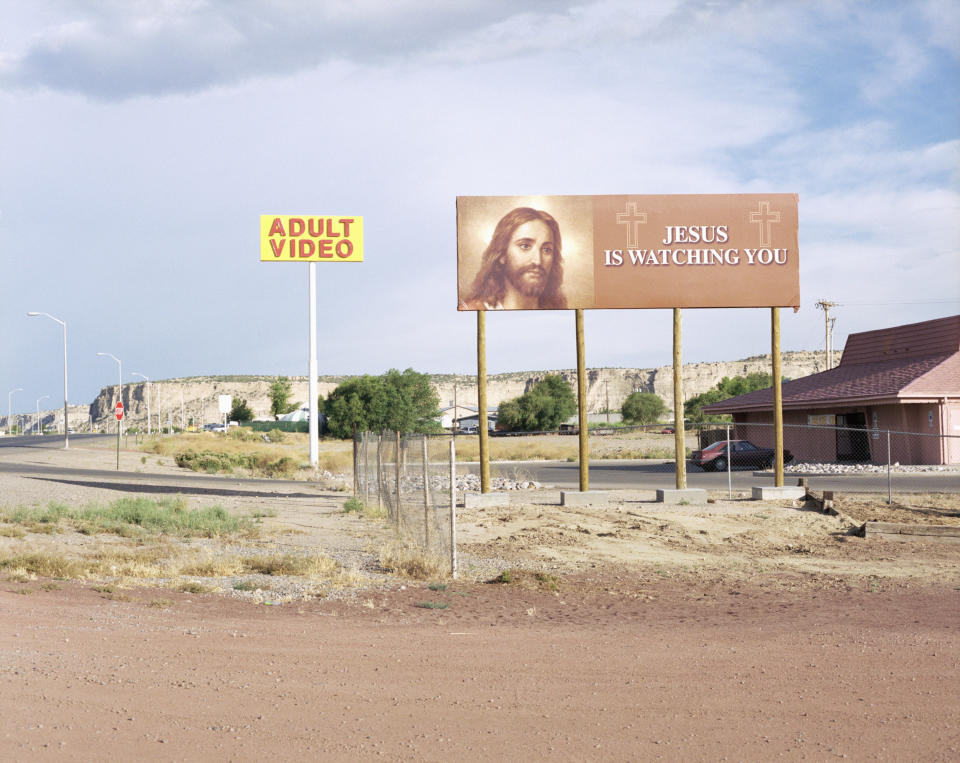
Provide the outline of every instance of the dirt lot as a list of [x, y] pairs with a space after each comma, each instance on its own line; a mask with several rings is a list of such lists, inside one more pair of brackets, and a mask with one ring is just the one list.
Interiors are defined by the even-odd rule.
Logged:
[[[718, 500], [705, 506], [663, 507], [644, 491], [618, 493], [610, 506], [591, 509], [560, 507], [556, 490], [517, 492], [510, 507], [460, 512], [461, 577], [456, 581], [418, 581], [387, 574], [378, 560], [391, 534], [380, 522], [341, 511], [347, 494], [313, 483], [283, 490], [210, 480], [181, 486], [191, 508], [218, 504], [237, 514], [264, 514], [265, 535], [250, 541], [163, 540], [169, 554], [213, 558], [253, 551], [260, 555], [317, 552], [338, 562], [338, 574], [316, 578], [276, 575], [154, 576], [124, 572], [70, 581], [0, 571], [0, 756], [3, 760], [141, 758], [170, 760], [292, 758], [419, 760], [478, 759], [805, 759], [956, 760], [960, 754], [960, 545], [866, 541], [849, 533], [863, 520], [959, 523], [957, 496], [915, 496], [893, 508], [867, 496], [839, 496], [837, 518], [789, 503]], [[96, 480], [0, 473], [0, 501], [8, 507], [60, 501], [76, 504], [106, 503], [127, 495], [157, 496], [151, 474], [176, 468], [124, 452], [122, 467], [140, 475]], [[27, 532], [0, 536], [0, 559], [27, 553], [88, 557], [119, 546], [136, 552], [135, 542], [96, 534]], [[112, 452], [79, 449], [30, 452], [27, 461], [111, 469]], [[506, 571], [509, 583], [483, 583]]]

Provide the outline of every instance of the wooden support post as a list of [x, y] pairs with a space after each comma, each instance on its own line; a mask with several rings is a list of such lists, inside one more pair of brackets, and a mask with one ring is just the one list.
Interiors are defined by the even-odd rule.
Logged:
[[485, 311], [477, 311], [477, 361], [478, 369], [477, 373], [478, 395], [478, 431], [480, 451], [480, 471], [481, 493], [490, 493], [490, 473], [488, 443], [487, 406], [487, 391], [485, 320]]
[[586, 400], [588, 381], [586, 374], [584, 338], [583, 309], [575, 309], [577, 364], [578, 408], [579, 436], [579, 488], [581, 492], [589, 491], [589, 454]]
[[684, 403], [682, 387], [682, 358], [681, 347], [682, 343], [681, 308], [673, 308], [673, 384], [674, 406], [676, 477], [675, 485], [678, 490], [686, 489], [685, 435], [684, 426]]
[[774, 487], [783, 487], [784, 481], [783, 444], [783, 423], [781, 377], [780, 329], [779, 308], [774, 306], [771, 311], [772, 361], [772, 373], [774, 408], [775, 463], [774, 468]]

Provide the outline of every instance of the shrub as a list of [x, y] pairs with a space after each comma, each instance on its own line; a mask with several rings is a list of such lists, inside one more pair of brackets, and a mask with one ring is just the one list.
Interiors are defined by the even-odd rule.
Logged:
[[577, 404], [570, 385], [559, 375], [546, 375], [521, 397], [501, 402], [498, 411], [498, 427], [511, 431], [543, 431], [556, 429], [560, 423], [571, 417], [577, 411]]
[[651, 424], [657, 422], [667, 410], [663, 401], [657, 394], [644, 392], [633, 392], [624, 401], [621, 411], [624, 422], [640, 424]]

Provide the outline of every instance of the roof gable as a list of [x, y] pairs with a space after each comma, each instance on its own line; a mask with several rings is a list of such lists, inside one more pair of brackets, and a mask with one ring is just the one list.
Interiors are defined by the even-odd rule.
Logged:
[[[924, 397], [960, 396], [960, 315], [945, 318], [850, 335], [845, 346], [840, 365], [833, 369], [784, 383], [781, 388], [784, 408], [804, 408], [822, 404], [838, 404], [870, 400], [888, 400]], [[721, 414], [750, 409], [771, 409], [773, 405], [772, 387], [704, 406], [704, 411], [710, 414]]]
[[897, 359], [951, 355], [960, 352], [960, 315], [912, 324], [852, 334], [848, 338], [843, 351], [840, 366], [874, 363]]

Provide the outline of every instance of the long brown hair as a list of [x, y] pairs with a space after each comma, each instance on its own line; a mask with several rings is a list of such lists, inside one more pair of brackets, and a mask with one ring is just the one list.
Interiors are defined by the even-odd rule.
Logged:
[[466, 302], [498, 304], [507, 294], [506, 275], [506, 266], [500, 263], [501, 257], [505, 255], [512, 236], [518, 226], [534, 220], [540, 220], [548, 226], [553, 237], [554, 255], [552, 267], [547, 276], [543, 292], [539, 298], [539, 307], [546, 309], [566, 309], [566, 300], [561, 290], [563, 270], [561, 235], [557, 220], [547, 212], [527, 207], [520, 207], [512, 210], [501, 218], [482, 257], [480, 268], [467, 295]]

